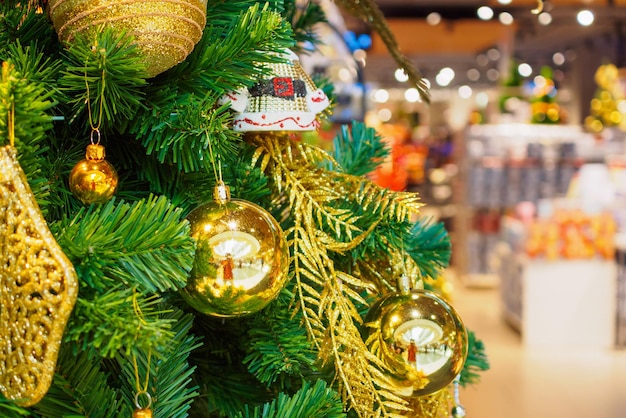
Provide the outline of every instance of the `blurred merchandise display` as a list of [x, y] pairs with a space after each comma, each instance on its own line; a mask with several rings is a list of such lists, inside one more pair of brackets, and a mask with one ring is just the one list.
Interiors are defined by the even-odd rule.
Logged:
[[[612, 203], [612, 214], [620, 206], [617, 199], [619, 186], [614, 186], [610, 179], [620, 173], [616, 168], [621, 160], [614, 157], [625, 153], [625, 136], [620, 130], [605, 130], [603, 137], [585, 131], [579, 126], [565, 125], [514, 124], [474, 125], [469, 127], [458, 141], [462, 151], [459, 161], [460, 170], [455, 227], [456, 238], [455, 265], [467, 285], [494, 285], [498, 279], [498, 267], [494, 257], [501, 232], [500, 218], [504, 215], [513, 213], [521, 202], [526, 202], [533, 205], [539, 213], [543, 210], [542, 202], [567, 196], [581, 198], [580, 193], [592, 193], [596, 199], [582, 199], [588, 206], [580, 209], [592, 209], [597, 213], [601, 207], [608, 209], [603, 202], [608, 198]], [[581, 180], [578, 175], [582, 168], [592, 176], [594, 180]], [[572, 240], [577, 236], [570, 231]], [[598, 166], [604, 167], [604, 171], [598, 170]], [[592, 188], [586, 186], [588, 181]]]

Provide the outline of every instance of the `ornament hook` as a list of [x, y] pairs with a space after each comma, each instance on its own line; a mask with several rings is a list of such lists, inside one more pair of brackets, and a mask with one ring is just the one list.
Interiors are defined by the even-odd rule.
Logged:
[[544, 0], [537, 0], [537, 7], [531, 10], [531, 13], [535, 14], [539, 14], [543, 11], [544, 7]]

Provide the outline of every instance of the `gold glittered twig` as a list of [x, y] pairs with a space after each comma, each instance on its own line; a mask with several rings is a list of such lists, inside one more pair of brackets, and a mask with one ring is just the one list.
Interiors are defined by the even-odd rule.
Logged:
[[380, 9], [373, 0], [335, 0], [336, 3], [349, 13], [356, 17], [361, 19], [370, 25], [378, 34], [392, 57], [408, 77], [410, 82], [416, 87], [423, 101], [429, 104], [430, 98], [428, 93], [428, 89], [423, 76], [411, 63], [401, 51], [393, 33], [386, 22], [384, 15]]

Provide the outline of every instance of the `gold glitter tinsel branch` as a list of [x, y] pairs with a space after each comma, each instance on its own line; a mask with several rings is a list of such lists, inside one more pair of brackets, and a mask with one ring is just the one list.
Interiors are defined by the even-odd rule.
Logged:
[[334, 0], [337, 4], [349, 13], [354, 16], [361, 19], [370, 25], [378, 33], [392, 57], [409, 78], [410, 82], [415, 85], [423, 101], [429, 104], [430, 98], [428, 92], [428, 88], [423, 79], [423, 75], [413, 66], [407, 58], [400, 50], [394, 35], [387, 24], [383, 13], [373, 0]]
[[[332, 159], [327, 153], [309, 145], [294, 142], [279, 134], [268, 134], [247, 137], [257, 148], [254, 162], [270, 175], [279, 194], [286, 195], [294, 225], [286, 231], [293, 254], [293, 277], [297, 292], [297, 304], [303, 315], [305, 327], [319, 351], [320, 360], [324, 363], [333, 364], [346, 407], [352, 409], [361, 417], [404, 417], [403, 413], [410, 411], [405, 400], [394, 393], [395, 387], [386, 376], [385, 366], [375, 354], [369, 351], [360, 334], [361, 318], [354, 303], [366, 304], [357, 289], [374, 290], [374, 285], [336, 268], [328, 253], [333, 252], [341, 253], [352, 249], [372, 233], [381, 219], [409, 221], [421, 205], [416, 194], [389, 192], [360, 177], [320, 169], [320, 162]], [[333, 204], [352, 198], [377, 220], [364, 230], [356, 224], [359, 218], [353, 211], [335, 208]]]

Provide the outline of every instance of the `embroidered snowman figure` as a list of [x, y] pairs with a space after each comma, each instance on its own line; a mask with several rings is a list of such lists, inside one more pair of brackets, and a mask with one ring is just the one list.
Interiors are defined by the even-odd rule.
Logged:
[[233, 130], [242, 132], [253, 131], [303, 131], [316, 130], [319, 126], [317, 115], [329, 106], [329, 99], [321, 89], [317, 88], [300, 64], [298, 56], [289, 50], [285, 50], [288, 63], [270, 64], [274, 73], [268, 78], [261, 79], [249, 89], [242, 89], [228, 94], [222, 98], [222, 102], [230, 102], [230, 107], [236, 112], [234, 120]]

